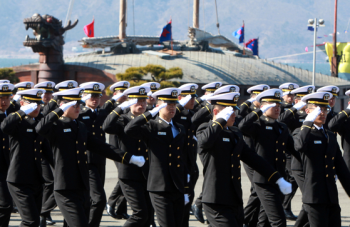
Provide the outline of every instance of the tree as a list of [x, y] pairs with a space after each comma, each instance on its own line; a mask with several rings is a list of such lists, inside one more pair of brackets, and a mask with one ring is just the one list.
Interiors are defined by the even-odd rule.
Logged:
[[18, 83], [20, 81], [16, 76], [14, 70], [11, 68], [0, 68], [0, 79], [5, 79], [10, 80], [11, 83]]

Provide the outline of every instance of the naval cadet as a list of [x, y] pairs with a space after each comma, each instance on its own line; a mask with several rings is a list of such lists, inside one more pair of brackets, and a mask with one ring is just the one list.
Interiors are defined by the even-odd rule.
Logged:
[[[0, 226], [6, 227], [9, 225], [11, 213], [12, 209], [13, 209], [12, 200], [7, 184], [6, 179], [10, 162], [9, 138], [7, 134], [0, 130], [0, 199]], [[7, 108], [9, 108], [11, 99], [10, 98], [14, 89], [14, 85], [10, 84], [8, 80], [0, 80], [0, 96], [0, 125], [7, 116]]]
[[[141, 86], [132, 87], [124, 91], [124, 94], [130, 99], [121, 104], [110, 113], [103, 124], [103, 130], [110, 134], [114, 134], [117, 136], [120, 149], [131, 154], [142, 156], [145, 158], [146, 162], [144, 166], [140, 168], [134, 166], [117, 163], [119, 183], [120, 183], [122, 190], [133, 212], [129, 219], [125, 222], [124, 226], [128, 226], [149, 227], [153, 222], [154, 211], [151, 202], [149, 194], [147, 190], [147, 183], [149, 168], [149, 160], [148, 149], [144, 141], [138, 138], [131, 137], [125, 134], [124, 130], [128, 123], [145, 112], [147, 104], [146, 99], [148, 98], [147, 93], [150, 92], [150, 87], [141, 85]], [[125, 108], [130, 108], [130, 112], [124, 113]]]
[[110, 86], [110, 90], [113, 92], [113, 96], [109, 101], [108, 99], [102, 107], [104, 109], [109, 113], [113, 111], [118, 105], [124, 102], [127, 98], [128, 97], [124, 96], [123, 92], [130, 87], [130, 83], [127, 81], [120, 81], [115, 83]]
[[[61, 91], [63, 91], [69, 89], [77, 88], [79, 83], [73, 80], [67, 80], [57, 84], [54, 86], [56, 90]], [[42, 109], [42, 114], [45, 116], [50, 113], [54, 110], [58, 108], [58, 106], [57, 102], [58, 98], [54, 96], [53, 97]]]
[[269, 182], [278, 184], [282, 192], [289, 192], [290, 184], [284, 180], [278, 172], [266, 161], [247, 146], [243, 140], [243, 136], [237, 128], [233, 126], [235, 119], [234, 107], [236, 108], [239, 97], [239, 93], [235, 92], [230, 93], [216, 95], [208, 98], [214, 106], [213, 111], [213, 119], [207, 123], [201, 124], [197, 131], [198, 145], [201, 149], [198, 150], [202, 160], [204, 168], [203, 196], [202, 201], [207, 218], [212, 226], [223, 226], [228, 227], [237, 226], [243, 226], [243, 207], [241, 177], [241, 161], [245, 162], [270, 181]]
[[333, 96], [328, 100], [330, 108], [331, 108], [328, 114], [327, 113], [327, 118], [325, 123], [324, 126], [325, 129], [329, 129], [328, 127], [329, 121], [339, 113], [335, 111], [334, 112], [334, 107], [336, 103], [339, 93], [339, 87], [332, 85], [328, 85], [330, 86], [325, 86], [318, 89], [317, 88], [317, 92], [328, 92], [332, 94]]
[[[98, 139], [104, 142], [106, 141], [105, 133], [102, 129], [102, 125], [108, 114], [107, 111], [99, 107], [102, 95], [105, 88], [104, 84], [97, 82], [87, 82], [79, 85], [79, 87], [84, 89], [82, 100], [85, 102], [85, 106], [80, 104], [80, 113], [77, 120], [84, 123], [90, 133]], [[98, 227], [101, 221], [103, 212], [106, 204], [106, 196], [104, 188], [106, 167], [106, 157], [87, 150], [87, 156], [89, 173], [90, 195], [90, 204], [89, 227]]]
[[42, 89], [25, 89], [17, 92], [21, 97], [19, 101], [21, 106], [19, 110], [11, 114], [2, 121], [1, 128], [3, 132], [9, 135], [10, 141], [10, 165], [8, 170], [7, 179], [8, 188], [22, 219], [20, 226], [39, 226], [40, 220], [40, 214], [42, 205], [43, 187], [44, 180], [42, 176], [42, 170], [41, 163], [44, 156], [50, 164], [53, 165], [52, 153], [48, 141], [42, 136], [36, 133], [35, 128], [42, 116], [40, 113], [41, 95], [46, 91]]
[[160, 83], [154, 82], [148, 82], [143, 84], [140, 86], [145, 86], [150, 87], [150, 92], [147, 93], [148, 98], [147, 101], [146, 99], [147, 103], [146, 111], [152, 110], [156, 105], [157, 100], [156, 99], [152, 97], [152, 93], [153, 93], [159, 90], [160, 86]]
[[280, 88], [283, 92], [283, 94], [282, 96], [283, 100], [281, 104], [281, 113], [282, 113], [286, 110], [290, 108], [294, 105], [294, 98], [295, 98], [294, 94], [291, 93], [294, 89], [299, 88], [299, 85], [295, 83], [288, 82], [279, 86], [279, 90]]
[[[147, 185], [147, 189], [150, 195], [152, 204], [155, 210], [160, 226], [169, 227], [180, 227], [183, 219], [184, 206], [189, 203], [188, 194], [188, 174], [183, 157], [186, 153], [186, 132], [183, 126], [172, 120], [176, 113], [176, 106], [181, 90], [177, 88], [166, 88], [153, 93], [153, 97], [158, 99], [157, 107], [131, 120], [125, 128], [125, 135], [139, 139], [145, 142], [148, 148], [150, 163], [149, 175]], [[151, 119], [159, 113], [155, 119]]]
[[48, 139], [53, 152], [55, 169], [54, 174], [54, 193], [57, 204], [68, 226], [81, 227], [89, 226], [90, 199], [89, 192], [89, 169], [87, 151], [94, 152], [111, 159], [127, 164], [134, 164], [141, 167], [144, 163], [144, 159], [122, 151], [112, 146], [107, 144], [102, 140], [98, 138], [89, 131], [87, 126], [82, 122], [78, 120], [80, 110], [81, 98], [84, 88], [72, 88], [52, 94], [57, 97], [57, 103], [59, 107], [44, 117], [39, 123], [36, 128], [37, 132]]
[[[271, 89], [260, 93], [255, 100], [261, 103], [261, 108], [257, 111], [253, 111], [249, 114], [240, 122], [239, 127], [243, 134], [250, 137], [253, 141], [257, 154], [261, 156], [271, 165], [284, 177], [286, 176], [285, 167], [286, 158], [285, 153], [291, 153], [296, 156], [298, 155], [294, 148], [293, 139], [289, 133], [288, 128], [284, 123], [277, 122], [280, 112], [281, 99], [282, 91], [279, 89]], [[253, 172], [253, 180], [256, 192], [261, 203], [258, 226], [268, 225], [270, 223], [271, 226], [286, 226], [286, 219], [282, 205], [282, 195], [278, 189], [274, 184], [271, 184], [267, 178], [257, 172]], [[292, 191], [290, 186], [290, 190], [288, 194]]]
[[325, 123], [327, 118], [327, 114], [330, 110], [329, 101], [332, 97], [332, 93], [326, 92], [317, 92], [304, 96], [301, 100], [307, 104], [306, 111], [308, 115], [305, 119], [301, 128], [296, 129], [293, 133], [295, 144], [295, 149], [300, 153], [305, 179], [302, 192], [302, 199], [303, 205], [308, 215], [309, 223], [311, 227], [324, 227], [328, 226], [337, 227], [341, 227], [341, 210], [339, 205], [338, 192], [336, 181], [337, 175], [348, 196], [350, 195], [350, 173], [345, 163], [339, 146], [337, 142], [336, 134], [329, 130], [324, 128]]
[[[10, 107], [7, 109], [7, 113], [9, 114], [13, 112], [15, 112], [19, 110], [21, 106], [19, 103], [21, 96], [16, 93], [17, 94], [13, 96]], [[27, 90], [33, 88], [34, 84], [35, 83], [28, 81], [24, 81], [26, 82], [21, 82], [14, 85], [16, 90], [18, 91], [22, 91]]]
[[196, 98], [194, 108], [194, 112], [196, 112], [202, 108], [208, 105], [209, 103], [205, 100], [209, 97], [212, 96], [215, 91], [220, 87], [221, 87], [222, 83], [220, 82], [212, 82], [205, 85], [200, 89], [205, 90], [205, 92], [203, 96]]
[[[47, 159], [43, 159], [42, 164], [42, 169], [43, 177], [45, 181], [43, 193], [42, 207], [41, 209], [40, 222], [41, 222], [40, 226], [46, 225], [42, 222], [46, 222], [47, 225], [54, 225], [56, 222], [53, 221], [50, 214], [57, 206], [53, 193], [54, 185], [53, 173], [51, 168], [46, 160]], [[51, 81], [44, 81], [46, 82], [42, 82], [35, 85], [34, 88], [43, 89], [45, 90], [45, 92], [42, 96], [42, 99], [43, 103], [39, 105], [41, 106], [40, 111], [42, 112], [44, 108], [50, 101], [52, 99], [53, 89], [55, 87], [55, 83]]]

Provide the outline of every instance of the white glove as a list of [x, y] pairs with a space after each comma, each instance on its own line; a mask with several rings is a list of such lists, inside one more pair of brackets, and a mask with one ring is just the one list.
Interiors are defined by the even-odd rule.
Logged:
[[17, 102], [21, 97], [21, 96], [16, 94], [13, 98], [14, 99], [12, 100]]
[[335, 183], [338, 179], [338, 176], [336, 174], [335, 177]]
[[213, 93], [209, 93], [211, 94], [204, 95], [199, 98], [204, 101], [206, 100], [210, 97], [214, 95]]
[[285, 195], [290, 194], [292, 191], [292, 187], [291, 183], [288, 182], [283, 179], [285, 178], [280, 177], [282, 178], [280, 178], [276, 181], [276, 185], [277, 183], [279, 187], [281, 192]]
[[147, 96], [152, 96], [153, 92], [151, 91], [147, 93]]
[[72, 106], [76, 105], [77, 101], [72, 101], [65, 104], [62, 104], [59, 108], [63, 110], [65, 113], [66, 110]]
[[119, 93], [115, 95], [111, 98], [115, 101], [116, 101], [123, 96], [125, 95], [123, 93]]
[[138, 156], [132, 155], [131, 160], [130, 158], [130, 163], [137, 165], [138, 167], [142, 167], [145, 163], [145, 160], [143, 156]]
[[43, 98], [45, 94], [44, 92], [41, 96], [41, 98]]
[[162, 108], [163, 108], [167, 106], [167, 103], [164, 103], [160, 105], [161, 106], [156, 107], [149, 111], [152, 115], [153, 118]]
[[234, 111], [232, 107], [227, 107], [223, 109], [223, 111], [222, 109], [220, 113], [218, 113], [216, 119], [222, 118], [223, 119], [226, 121], [228, 120], [233, 113]]
[[188, 194], [184, 194], [184, 204], [186, 205], [190, 202], [189, 197], [189, 195]]
[[187, 183], [191, 182], [190, 181], [190, 174], [187, 174]]
[[286, 93], [285, 91], [282, 95], [283, 98], [284, 96], [290, 94], [290, 92], [288, 90]]
[[131, 100], [124, 102], [121, 104], [117, 106], [122, 109], [123, 110], [124, 110], [129, 107], [137, 103], [138, 100], [136, 99], [131, 99]]
[[184, 107], [192, 98], [192, 96], [190, 95], [185, 96], [187, 97], [182, 98], [179, 102], [180, 105]]
[[248, 101], [252, 103], [256, 100], [256, 97], [254, 97], [247, 100]]
[[305, 119], [305, 121], [309, 121], [314, 122], [315, 120], [321, 112], [321, 110], [319, 106], [318, 106], [310, 113], [309, 113]]
[[260, 108], [260, 110], [264, 113], [269, 109], [272, 107], [275, 107], [276, 105], [276, 103], [271, 104], [265, 105]]
[[349, 104], [346, 109], [350, 109], [350, 104]]
[[83, 96], [81, 100], [85, 103], [85, 101], [91, 98], [91, 94], [87, 94], [89, 95]]
[[36, 110], [37, 108], [37, 103], [33, 103], [23, 106], [21, 106], [20, 109], [21, 110], [27, 115]]
[[292, 107], [296, 109], [298, 110], [298, 111], [306, 105], [306, 103], [302, 101], [299, 102]]

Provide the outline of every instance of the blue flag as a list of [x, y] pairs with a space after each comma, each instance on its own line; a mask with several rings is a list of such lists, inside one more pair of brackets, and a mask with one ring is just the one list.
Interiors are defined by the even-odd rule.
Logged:
[[171, 41], [172, 37], [172, 33], [171, 20], [162, 30], [162, 32], [160, 36], [159, 42], [161, 43], [165, 41]]
[[243, 26], [236, 31], [231, 34], [236, 38], [239, 39], [239, 43], [243, 43], [244, 41], [244, 26]]
[[[310, 31], [314, 31], [314, 27], [312, 26], [308, 26], [308, 30]], [[317, 32], [317, 29], [316, 30]]]
[[258, 39], [250, 39], [245, 45], [247, 49], [250, 49], [253, 53], [253, 55], [257, 55], [258, 57]]

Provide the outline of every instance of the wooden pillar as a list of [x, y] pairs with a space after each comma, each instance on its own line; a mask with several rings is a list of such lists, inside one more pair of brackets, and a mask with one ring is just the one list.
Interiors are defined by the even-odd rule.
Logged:
[[126, 38], [126, 0], [120, 0], [120, 7], [119, 24], [119, 39], [122, 40]]
[[199, 28], [199, 0], [194, 0], [193, 7], [193, 27], [195, 28]]

